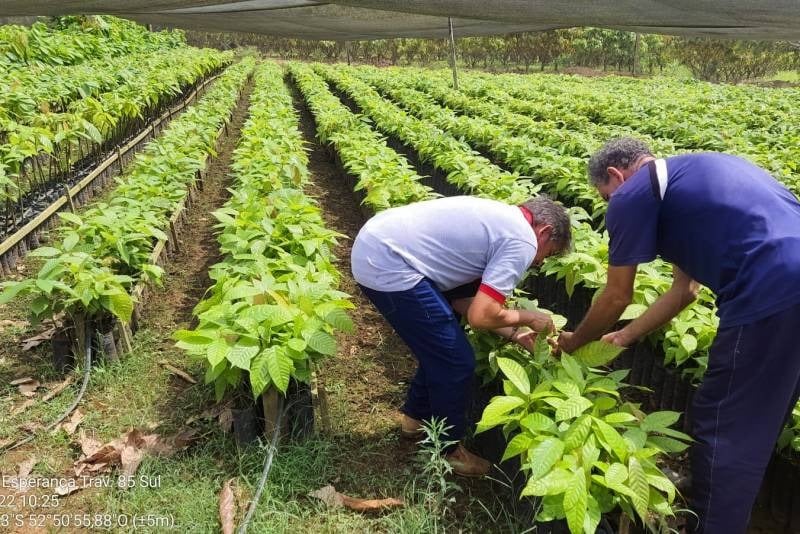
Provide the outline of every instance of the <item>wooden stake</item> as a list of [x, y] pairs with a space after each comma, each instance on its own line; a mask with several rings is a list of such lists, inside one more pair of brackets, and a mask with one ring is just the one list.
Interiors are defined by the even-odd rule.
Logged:
[[265, 422], [264, 433], [265, 436], [272, 436], [276, 429], [280, 407], [279, 404], [279, 394], [274, 387], [263, 393], [261, 396]]
[[64, 189], [66, 198], [67, 198], [71, 213], [72, 212], [73, 213], [77, 210], [75, 205], [68, 186], [69, 185], [63, 184]]

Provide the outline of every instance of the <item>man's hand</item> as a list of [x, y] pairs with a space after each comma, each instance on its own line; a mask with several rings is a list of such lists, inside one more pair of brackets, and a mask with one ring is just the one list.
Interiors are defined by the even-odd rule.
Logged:
[[555, 328], [552, 318], [548, 313], [538, 312], [530, 312], [533, 316], [528, 324], [535, 332], [548, 333], [553, 332]]
[[511, 340], [518, 344], [530, 352], [533, 352], [535, 345], [538, 333], [534, 331], [526, 331], [522, 332], [518, 332], [513, 336]]
[[611, 332], [602, 336], [601, 341], [621, 347], [628, 347], [636, 340], [629, 338], [624, 329], [612, 332]]
[[569, 354], [573, 351], [578, 348], [574, 342], [574, 332], [562, 331], [560, 334], [557, 342], [559, 349], [565, 353]]

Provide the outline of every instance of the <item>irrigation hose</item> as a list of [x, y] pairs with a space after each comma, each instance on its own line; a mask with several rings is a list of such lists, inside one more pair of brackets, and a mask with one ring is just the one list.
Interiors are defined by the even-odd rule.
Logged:
[[86, 345], [82, 384], [76, 397], [66, 411], [57, 419], [39, 431], [28, 436], [12, 444], [0, 448], [0, 452], [5, 452], [13, 450], [32, 441], [38, 436], [45, 432], [49, 432], [59, 424], [63, 422], [76, 408], [82, 399], [87, 389], [89, 381], [91, 369], [92, 349], [90, 326], [86, 326]]
[[284, 402], [283, 397], [280, 397], [278, 414], [273, 435], [271, 440], [270, 447], [265, 460], [260, 479], [254, 496], [250, 503], [246, 514], [242, 522], [238, 528], [235, 534], [245, 534], [249, 523], [256, 509], [267, 480], [273, 461], [274, 456], [277, 449], [277, 443], [279, 436], [284, 412], [288, 410], [289, 406], [284, 409]]

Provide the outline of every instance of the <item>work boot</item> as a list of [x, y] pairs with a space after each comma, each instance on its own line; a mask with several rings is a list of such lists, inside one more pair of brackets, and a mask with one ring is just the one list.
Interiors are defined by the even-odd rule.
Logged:
[[445, 458], [452, 467], [455, 474], [467, 477], [481, 477], [487, 475], [491, 468], [491, 463], [467, 450], [460, 442], [453, 451], [445, 455]]
[[400, 423], [400, 429], [401, 437], [408, 439], [420, 439], [424, 436], [423, 423], [419, 420], [413, 418], [401, 412]]

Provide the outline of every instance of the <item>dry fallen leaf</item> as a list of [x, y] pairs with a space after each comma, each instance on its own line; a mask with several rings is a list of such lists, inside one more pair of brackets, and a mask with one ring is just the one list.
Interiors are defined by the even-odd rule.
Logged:
[[47, 392], [41, 399], [43, 402], [47, 402], [59, 394], [70, 385], [74, 382], [75, 376], [71, 375], [62, 382], [58, 384]]
[[172, 374], [192, 384], [197, 384], [197, 381], [186, 372], [178, 368], [173, 366], [166, 361], [162, 360], [158, 363]]
[[99, 473], [117, 465], [124, 474], [133, 476], [145, 455], [168, 456], [188, 446], [196, 438], [196, 431], [190, 429], [165, 438], [156, 434], [145, 434], [141, 429], [132, 429], [125, 434], [105, 444], [101, 445], [95, 441], [87, 439], [85, 435], [81, 432], [80, 443], [84, 454], [74, 464], [75, 475], [80, 476], [83, 472]]
[[46, 341], [51, 340], [56, 331], [56, 327], [54, 327], [32, 337], [22, 341], [22, 351], [28, 351], [40, 345]]
[[94, 454], [98, 450], [102, 447], [102, 444], [97, 440], [93, 438], [86, 436], [85, 432], [82, 429], [79, 435], [79, 442], [83, 455], [88, 457]]
[[406, 506], [403, 500], [394, 498], [376, 499], [360, 499], [351, 497], [336, 491], [334, 486], [329, 485], [309, 493], [309, 496], [322, 500], [329, 507], [336, 507], [343, 506], [354, 511], [363, 512], [379, 512], [391, 508]]
[[19, 378], [14, 380], [9, 383], [12, 386], [17, 386], [34, 382], [34, 379], [31, 377], [25, 377], [23, 378]]
[[32, 397], [36, 395], [36, 390], [42, 385], [36, 380], [31, 381], [33, 382], [28, 382], [18, 385], [18, 389], [21, 395], [28, 397]]
[[35, 456], [32, 456], [18, 465], [17, 478], [25, 478], [29, 476], [31, 472], [37, 461], [37, 459]]
[[229, 479], [224, 484], [219, 496], [219, 512], [221, 525], [223, 534], [233, 534], [235, 527], [236, 505], [231, 485], [234, 479]]
[[63, 422], [58, 425], [55, 430], [63, 429], [68, 435], [72, 435], [75, 431], [84, 418], [84, 414], [79, 410], [81, 409], [76, 409], [73, 413], [68, 421]]
[[14, 416], [18, 415], [25, 411], [28, 408], [36, 403], [36, 401], [32, 399], [28, 399], [12, 409], [10, 415]]

